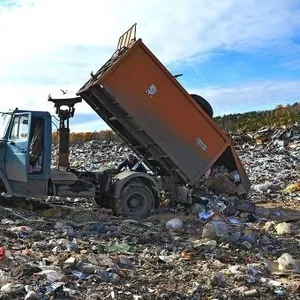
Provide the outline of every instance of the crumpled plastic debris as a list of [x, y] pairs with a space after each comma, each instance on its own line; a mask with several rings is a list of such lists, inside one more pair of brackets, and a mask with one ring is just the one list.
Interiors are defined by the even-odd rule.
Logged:
[[40, 300], [41, 298], [41, 296], [34, 291], [28, 291], [26, 295], [25, 296], [24, 300]]
[[11, 283], [7, 283], [1, 287], [1, 292], [3, 292], [3, 293], [11, 296], [20, 294], [24, 291], [24, 287], [25, 288], [23, 284], [21, 284], [15, 283], [17, 284]]
[[170, 229], [176, 231], [177, 231], [183, 228], [183, 224], [184, 225], [182, 220], [178, 218], [174, 218], [170, 220], [166, 223], [166, 227], [169, 231]]
[[199, 212], [199, 218], [202, 220], [207, 220], [213, 216], [214, 212], [211, 210], [207, 212], [205, 211], [203, 212]]
[[266, 258], [264, 258], [264, 262], [266, 265], [269, 271], [273, 274], [281, 275], [282, 274], [287, 274], [300, 273], [300, 260], [297, 260], [292, 257], [293, 256], [288, 253], [284, 253], [276, 260], [278, 261], [272, 261]]
[[114, 243], [116, 244], [108, 245], [103, 246], [104, 251], [107, 252], [115, 252], [122, 253], [129, 252], [133, 252], [135, 251], [135, 247], [127, 244], [125, 243]]
[[222, 237], [226, 238], [229, 234], [229, 229], [227, 224], [223, 221], [211, 221], [204, 226], [202, 234], [202, 238], [212, 239], [216, 239]]
[[282, 235], [288, 234], [292, 234], [293, 232], [292, 224], [290, 223], [289, 223], [283, 222], [285, 223], [280, 223], [275, 226], [275, 227], [277, 234]]

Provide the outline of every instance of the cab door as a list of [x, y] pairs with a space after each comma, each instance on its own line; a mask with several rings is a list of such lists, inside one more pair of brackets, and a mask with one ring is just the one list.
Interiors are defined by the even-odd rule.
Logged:
[[13, 195], [20, 196], [27, 196], [28, 173], [29, 165], [29, 157], [28, 153], [29, 145], [30, 128], [31, 118], [31, 112], [25, 112], [23, 113], [15, 113], [12, 120], [8, 135], [6, 152], [5, 159], [5, 167], [7, 178], [11, 186], [12, 191]]

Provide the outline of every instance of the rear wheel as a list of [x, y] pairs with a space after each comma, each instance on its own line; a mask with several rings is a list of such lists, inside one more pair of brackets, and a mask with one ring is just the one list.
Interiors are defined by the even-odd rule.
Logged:
[[191, 94], [192, 97], [197, 103], [206, 113], [207, 114], [211, 117], [213, 117], [213, 110], [211, 106], [207, 100], [206, 100], [202, 97], [196, 94]]
[[151, 213], [151, 211], [154, 207], [154, 196], [150, 189], [143, 183], [138, 181], [134, 181], [126, 185], [122, 190], [119, 198], [115, 200], [115, 212], [117, 215], [121, 215], [125, 217], [143, 218], [148, 217]]

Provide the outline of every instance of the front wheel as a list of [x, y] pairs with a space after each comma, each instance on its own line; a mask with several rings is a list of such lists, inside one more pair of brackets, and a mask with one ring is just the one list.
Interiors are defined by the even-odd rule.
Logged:
[[151, 211], [154, 207], [154, 196], [150, 189], [142, 182], [135, 181], [126, 185], [122, 190], [119, 198], [115, 200], [115, 212], [117, 215], [121, 215], [125, 217], [143, 218], [148, 217], [151, 213]]

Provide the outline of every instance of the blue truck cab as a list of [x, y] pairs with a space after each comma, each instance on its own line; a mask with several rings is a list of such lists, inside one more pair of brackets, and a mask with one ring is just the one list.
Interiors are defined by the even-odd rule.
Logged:
[[15, 199], [28, 197], [37, 198], [49, 196], [74, 198], [79, 197], [94, 198], [96, 203], [104, 207], [110, 208], [118, 215], [143, 217], [148, 216], [159, 198], [159, 186], [155, 179], [148, 174], [140, 172], [126, 171], [116, 173], [116, 169], [105, 169], [97, 172], [81, 171], [71, 169], [51, 168], [52, 146], [52, 124], [50, 112], [21, 110], [16, 109], [10, 112], [0, 113], [0, 195], [5, 197], [10, 196]]
[[13, 111], [5, 113], [1, 113], [0, 118], [0, 190], [8, 195], [25, 197], [32, 196], [38, 197], [48, 195], [48, 182], [50, 178], [52, 131], [51, 116], [49, 112], [20, 110], [16, 109]]

